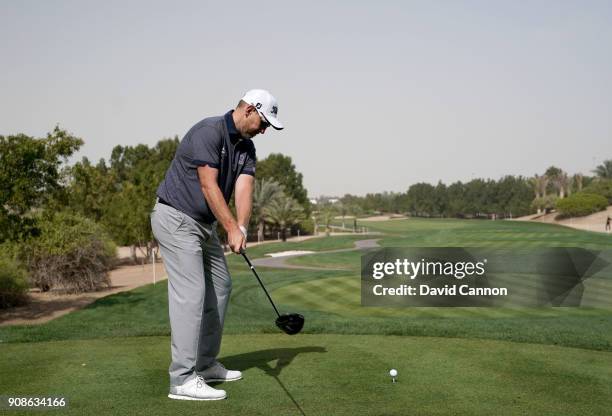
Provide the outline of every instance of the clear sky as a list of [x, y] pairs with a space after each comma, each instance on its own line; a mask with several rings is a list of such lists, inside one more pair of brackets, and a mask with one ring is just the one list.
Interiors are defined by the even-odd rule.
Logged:
[[269, 131], [255, 138], [259, 159], [275, 151], [292, 157], [311, 196], [406, 190], [412, 183], [463, 180], [480, 177], [497, 179], [506, 174], [534, 175], [554, 164], [571, 174], [589, 171], [612, 155], [612, 1], [423, 1], [419, 2], [397, 1], [248, 1], [244, 2], [0, 0], [0, 135], [20, 133], [43, 137], [56, 123], [86, 141], [79, 154], [94, 160], [108, 158], [114, 145], [154, 144], [161, 138], [184, 134], [194, 123], [207, 116], [224, 114], [250, 88], [268, 88], [279, 100], [279, 117], [287, 127], [283, 132]]

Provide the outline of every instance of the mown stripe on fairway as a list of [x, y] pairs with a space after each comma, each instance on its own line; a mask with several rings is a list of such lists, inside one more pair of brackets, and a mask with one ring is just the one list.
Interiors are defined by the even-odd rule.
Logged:
[[[352, 276], [337, 277], [320, 279], [304, 282], [282, 287], [273, 291], [274, 298], [283, 303], [306, 302], [310, 305], [318, 305], [324, 310], [349, 316], [354, 314], [367, 315], [372, 312], [377, 316], [383, 315], [396, 316], [443, 316], [466, 317], [474, 316], [495, 318], [513, 316], [523, 317], [527, 316], [550, 317], [559, 316], [559, 310], [566, 310], [570, 309], [572, 314], [588, 316], [594, 314], [593, 310], [576, 308], [488, 308], [484, 307], [464, 308], [381, 308], [361, 307], [361, 300], [360, 284], [356, 277]], [[524, 279], [524, 291], [526, 295], [533, 292], [537, 286], [536, 282]], [[511, 274], [504, 278], [512, 279]]]

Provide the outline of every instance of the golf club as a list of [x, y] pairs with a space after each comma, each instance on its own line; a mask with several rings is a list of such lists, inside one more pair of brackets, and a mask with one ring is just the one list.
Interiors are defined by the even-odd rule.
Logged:
[[299, 333], [302, 329], [304, 324], [304, 317], [300, 314], [295, 313], [287, 314], [280, 314], [254, 267], [243, 249], [241, 249], [240, 253], [243, 257], [254, 274], [269, 300], [278, 316], [275, 322], [277, 327], [287, 334], [292, 335]]

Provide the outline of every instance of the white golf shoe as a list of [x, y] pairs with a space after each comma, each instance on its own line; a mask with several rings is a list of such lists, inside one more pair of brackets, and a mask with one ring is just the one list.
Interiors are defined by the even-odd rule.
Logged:
[[169, 398], [180, 400], [219, 400], [224, 399], [228, 396], [224, 390], [216, 389], [207, 385], [203, 377], [198, 375], [180, 386], [174, 386], [170, 388]]
[[201, 372], [200, 375], [204, 378], [206, 382], [225, 381], [233, 381], [238, 380], [242, 378], [242, 374], [240, 371], [232, 370], [227, 370], [219, 361], [215, 361], [213, 365]]

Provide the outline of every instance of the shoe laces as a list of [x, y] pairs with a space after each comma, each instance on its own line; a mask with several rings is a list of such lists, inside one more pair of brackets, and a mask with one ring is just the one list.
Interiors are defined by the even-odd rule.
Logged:
[[198, 375], [196, 377], [196, 384], [197, 388], [203, 388], [205, 384], [205, 380], [202, 376]]

